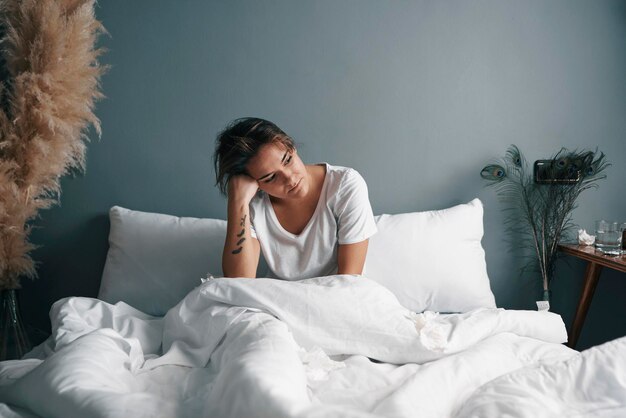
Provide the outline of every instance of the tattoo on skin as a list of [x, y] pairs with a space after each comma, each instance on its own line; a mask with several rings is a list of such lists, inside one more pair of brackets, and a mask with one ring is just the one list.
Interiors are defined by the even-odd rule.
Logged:
[[[244, 235], [245, 231], [245, 226], [247, 217], [247, 213], [241, 218], [240, 222], [240, 226], [243, 228], [239, 234], [237, 234], [237, 237], [241, 237]], [[246, 238], [244, 237], [240, 239], [239, 239], [236, 245], [240, 247], [232, 251], [232, 254], [239, 254], [243, 249], [244, 248], [240, 245], [245, 241]]]

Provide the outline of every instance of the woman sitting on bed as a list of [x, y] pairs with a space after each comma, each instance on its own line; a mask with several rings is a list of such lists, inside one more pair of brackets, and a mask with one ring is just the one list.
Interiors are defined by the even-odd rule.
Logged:
[[369, 238], [377, 231], [365, 182], [358, 172], [350, 168], [329, 165], [325, 163], [304, 165], [297, 152], [293, 140], [271, 121], [255, 118], [243, 118], [234, 121], [218, 135], [214, 157], [217, 183], [228, 199], [228, 223], [222, 263], [225, 277], [255, 277], [261, 249], [269, 266], [271, 277], [289, 280], [296, 280], [334, 274], [362, 274]]

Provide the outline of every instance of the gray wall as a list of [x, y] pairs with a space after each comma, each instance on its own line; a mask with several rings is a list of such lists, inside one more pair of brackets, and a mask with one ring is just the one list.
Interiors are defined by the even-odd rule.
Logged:
[[[112, 36], [101, 41], [109, 50], [102, 61], [113, 66], [102, 82], [107, 99], [99, 103], [97, 113], [102, 120], [103, 136], [89, 144], [87, 174], [63, 180], [62, 205], [43, 213], [32, 241], [43, 246], [33, 254], [40, 262], [40, 280], [24, 283], [22, 298], [27, 322], [48, 329], [47, 311], [54, 300], [69, 295], [96, 296], [106, 255], [108, 230], [107, 209], [113, 205], [177, 215], [224, 218], [225, 201], [214, 187], [211, 157], [215, 133], [234, 117], [255, 115], [273, 120], [299, 142], [304, 161], [323, 161], [357, 168], [368, 182], [373, 211], [392, 213], [443, 208], [479, 197], [485, 202], [485, 246], [489, 273], [499, 307], [531, 309], [538, 294], [538, 277], [518, 275], [519, 258], [504, 246], [501, 208], [492, 189], [486, 189], [478, 174], [483, 165], [515, 142], [530, 160], [548, 157], [562, 146], [570, 148], [600, 148], [613, 164], [600, 188], [582, 196], [574, 221], [589, 229], [596, 217], [626, 221], [626, 82], [626, 1], [501, 1], [382, 1], [378, 0], [268, 1], [133, 0], [100, 2], [97, 13]], [[626, 276], [607, 271], [602, 276], [581, 337], [581, 349], [626, 334]], [[554, 308], [570, 324], [582, 285], [583, 262], [560, 263], [554, 289]]]

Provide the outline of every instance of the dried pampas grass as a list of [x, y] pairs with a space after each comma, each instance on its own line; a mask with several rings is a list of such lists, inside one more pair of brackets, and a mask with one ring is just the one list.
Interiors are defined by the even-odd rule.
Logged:
[[3, 37], [1, 46], [4, 62], [3, 81], [0, 85], [0, 289], [18, 288], [20, 277], [36, 278], [35, 263], [29, 254], [35, 247], [28, 239], [35, 218], [40, 209], [48, 208], [58, 202], [60, 194], [60, 178], [71, 171], [83, 171], [85, 167], [85, 154], [88, 128], [93, 127], [100, 136], [100, 123], [94, 112], [94, 102], [102, 97], [99, 84], [101, 76], [106, 69], [97, 63], [102, 50], [95, 45], [99, 35], [106, 32], [94, 14], [95, 0], [0, 0], [0, 8]]

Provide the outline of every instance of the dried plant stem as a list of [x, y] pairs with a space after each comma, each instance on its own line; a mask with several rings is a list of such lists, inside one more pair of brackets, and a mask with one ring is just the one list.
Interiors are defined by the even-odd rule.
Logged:
[[94, 112], [95, 101], [102, 97], [99, 84], [101, 76], [107, 68], [98, 65], [98, 57], [104, 51], [96, 46], [97, 38], [106, 31], [94, 15], [95, 0], [0, 0], [3, 58], [6, 63], [6, 78], [0, 87], [0, 289], [11, 289], [19, 287], [19, 279], [24, 276], [34, 278], [36, 274], [35, 264], [29, 253], [36, 247], [27, 240], [39, 210], [48, 208], [59, 201], [61, 177], [73, 170], [81, 171], [85, 168], [86, 133], [91, 125], [100, 135], [100, 123]]

